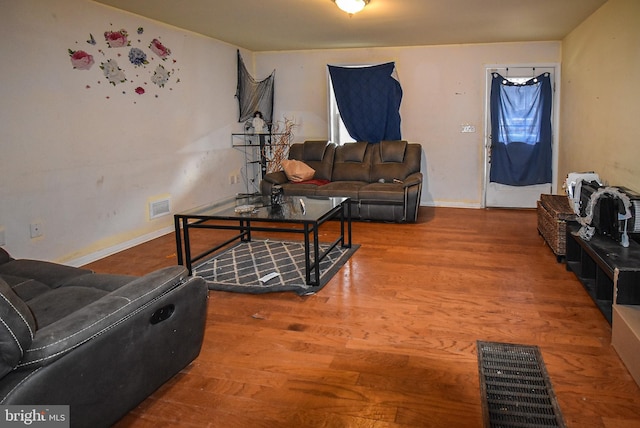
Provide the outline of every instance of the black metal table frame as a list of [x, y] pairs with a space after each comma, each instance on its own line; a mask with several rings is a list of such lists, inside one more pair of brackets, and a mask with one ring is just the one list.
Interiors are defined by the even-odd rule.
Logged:
[[[352, 226], [350, 198], [346, 198], [341, 204], [334, 207], [318, 219], [312, 220], [266, 219], [252, 219], [250, 215], [243, 216], [239, 215], [233, 218], [213, 215], [179, 214], [174, 215], [177, 256], [178, 265], [185, 265], [191, 276], [193, 263], [229, 245], [238, 239], [242, 242], [251, 242], [252, 232], [279, 232], [300, 233], [304, 234], [305, 264], [305, 277], [307, 285], [320, 286], [320, 262], [327, 256], [329, 252], [339, 244], [344, 248], [351, 248]], [[238, 234], [220, 244], [192, 257], [189, 232], [191, 228], [226, 230], [238, 230]], [[340, 236], [324, 251], [320, 252], [318, 231], [320, 226], [328, 220], [337, 216], [340, 220]], [[252, 223], [284, 223], [301, 224], [303, 227], [274, 227], [256, 226]], [[314, 255], [319, 255], [312, 263], [310, 254], [311, 234], [313, 238]], [[213, 221], [238, 222], [238, 225], [220, 224], [211, 224], [206, 222]], [[345, 236], [345, 221], [348, 230]], [[313, 269], [313, 280], [311, 273]]]

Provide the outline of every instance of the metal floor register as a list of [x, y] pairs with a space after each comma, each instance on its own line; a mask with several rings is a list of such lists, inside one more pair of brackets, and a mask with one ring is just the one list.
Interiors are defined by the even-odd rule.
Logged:
[[503, 343], [477, 341], [477, 346], [481, 392], [483, 401], [484, 426], [496, 428], [528, 427], [565, 427], [564, 421], [557, 403], [554, 392], [538, 347]]

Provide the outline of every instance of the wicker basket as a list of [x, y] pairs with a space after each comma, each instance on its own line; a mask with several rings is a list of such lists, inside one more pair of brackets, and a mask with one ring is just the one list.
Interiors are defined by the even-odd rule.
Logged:
[[559, 195], [550, 195], [542, 194], [537, 204], [537, 218], [538, 230], [559, 260], [566, 254], [566, 221], [575, 221], [576, 216], [571, 208], [567, 197]]

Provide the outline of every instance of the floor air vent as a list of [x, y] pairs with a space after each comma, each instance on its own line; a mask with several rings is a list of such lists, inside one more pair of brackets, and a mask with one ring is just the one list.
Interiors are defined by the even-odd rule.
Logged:
[[477, 341], [477, 347], [481, 390], [483, 403], [484, 426], [495, 428], [565, 427], [547, 372], [538, 347], [512, 344]]
[[152, 219], [166, 215], [170, 214], [170, 201], [167, 197], [167, 199], [157, 200], [159, 201], [150, 202], [149, 207], [149, 218]]

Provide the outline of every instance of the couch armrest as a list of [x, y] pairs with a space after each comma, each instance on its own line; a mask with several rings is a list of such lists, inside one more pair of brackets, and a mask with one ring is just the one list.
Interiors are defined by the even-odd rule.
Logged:
[[404, 181], [403, 182], [403, 188], [407, 188], [421, 184], [423, 180], [423, 176], [421, 172], [415, 172], [406, 177]]
[[47, 365], [64, 355], [73, 349], [113, 328], [147, 306], [160, 296], [183, 284], [188, 277], [187, 269], [182, 266], [172, 266], [155, 271], [137, 279], [108, 294], [83, 308], [37, 331], [29, 349], [27, 349], [17, 368], [32, 368]]
[[263, 180], [272, 184], [280, 185], [289, 182], [289, 181], [284, 172], [285, 171], [275, 171], [277, 172], [272, 172], [265, 175], [263, 179]]
[[280, 185], [290, 182], [283, 171], [277, 171], [266, 174], [260, 183], [260, 192], [263, 196], [267, 196], [271, 194], [272, 188], [275, 185]]

